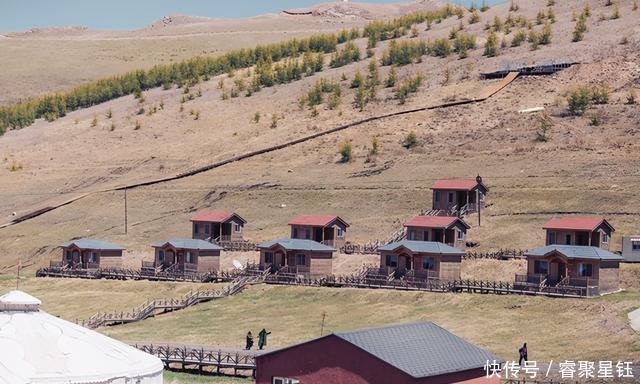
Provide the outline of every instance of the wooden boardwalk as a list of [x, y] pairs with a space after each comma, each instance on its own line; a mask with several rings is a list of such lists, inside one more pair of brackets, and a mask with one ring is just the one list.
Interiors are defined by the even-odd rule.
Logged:
[[160, 314], [180, 310], [201, 303], [234, 295], [242, 291], [247, 285], [259, 283], [263, 282], [266, 274], [261, 275], [253, 275], [239, 276], [223, 289], [219, 290], [204, 290], [192, 291], [180, 298], [160, 299], [154, 299], [148, 300], [141, 305], [127, 312], [98, 313], [86, 320], [77, 321], [77, 323], [88, 328], [92, 329], [104, 326], [110, 326], [140, 321]]
[[223, 349], [212, 347], [169, 345], [171, 344], [133, 344], [134, 347], [159, 358], [164, 364], [167, 369], [183, 371], [195, 371], [201, 373], [207, 373], [220, 375], [227, 374], [239, 375], [239, 373], [243, 373], [247, 376], [255, 377], [256, 366], [255, 357], [260, 353], [257, 351], [235, 350]]

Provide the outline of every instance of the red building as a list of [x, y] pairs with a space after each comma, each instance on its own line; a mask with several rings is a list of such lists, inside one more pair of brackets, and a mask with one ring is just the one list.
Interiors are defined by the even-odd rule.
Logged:
[[460, 338], [431, 322], [397, 325], [332, 334], [279, 350], [256, 356], [256, 384], [410, 384], [449, 384], [453, 383], [476, 384], [499, 384], [500, 380], [496, 377], [487, 378], [485, 366], [489, 363], [503, 363], [500, 358]]
[[452, 246], [464, 246], [466, 234], [470, 226], [460, 218], [447, 216], [416, 216], [404, 224], [406, 231], [406, 237], [408, 240], [427, 241], [434, 241], [443, 243]]
[[479, 176], [474, 179], [448, 179], [436, 181], [432, 187], [433, 193], [433, 200], [432, 209], [447, 211], [455, 210], [459, 211], [464, 209], [468, 212], [476, 212], [479, 206], [484, 208], [485, 199], [488, 189], [482, 182], [482, 178]]
[[192, 226], [192, 239], [199, 239], [213, 242], [234, 241], [243, 241], [243, 228], [247, 221], [235, 213], [230, 211], [202, 211], [197, 213], [191, 218]]
[[332, 215], [300, 215], [289, 223], [291, 230], [291, 239], [306, 239], [315, 241], [338, 249], [344, 245], [346, 232], [349, 225], [347, 222], [338, 216]]
[[567, 245], [592, 246], [608, 250], [611, 236], [615, 230], [608, 221], [600, 217], [565, 216], [561, 218], [548, 221], [543, 227], [546, 231], [546, 245]]

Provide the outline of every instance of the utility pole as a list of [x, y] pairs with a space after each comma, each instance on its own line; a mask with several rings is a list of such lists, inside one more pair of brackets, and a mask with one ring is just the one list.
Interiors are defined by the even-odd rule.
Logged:
[[322, 336], [324, 331], [324, 327], [326, 315], [326, 312], [323, 312], [322, 315], [321, 329], [320, 336]]
[[17, 271], [16, 286], [16, 290], [20, 289], [19, 288], [20, 273], [21, 265], [21, 259], [19, 259], [19, 262], [17, 266]]
[[[476, 200], [478, 215], [478, 227], [482, 226], [481, 225], [481, 211], [480, 192], [478, 186], [476, 186]], [[477, 185], [482, 183], [482, 177], [478, 174], [476, 178]]]
[[127, 197], [127, 189], [125, 186], [124, 191], [124, 224], [125, 234], [127, 234], [128, 230], [128, 216]]

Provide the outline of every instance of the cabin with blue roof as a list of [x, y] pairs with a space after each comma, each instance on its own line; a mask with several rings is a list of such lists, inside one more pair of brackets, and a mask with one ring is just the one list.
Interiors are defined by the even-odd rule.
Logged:
[[203, 273], [216, 271], [220, 271], [220, 255], [223, 248], [216, 244], [201, 239], [179, 238], [158, 242], [151, 246], [155, 249], [155, 255], [153, 263], [143, 262], [142, 269], [148, 269], [152, 268], [158, 271], [190, 273]]
[[265, 242], [258, 245], [260, 252], [260, 266], [263, 268], [269, 268], [274, 272], [295, 274], [297, 276], [302, 275], [306, 277], [312, 277], [327, 276], [332, 274], [332, 264], [334, 248], [319, 242], [308, 239], [286, 238]]
[[77, 269], [119, 268], [122, 266], [122, 258], [124, 247], [117, 244], [99, 240], [81, 238], [68, 241], [58, 246], [62, 249], [62, 258], [61, 262], [52, 262], [50, 266], [55, 267]]
[[408, 240], [405, 239], [400, 241], [385, 245], [378, 248], [380, 256], [380, 269], [386, 269], [387, 274], [395, 271], [396, 277], [408, 275], [417, 278], [426, 279], [449, 280], [456, 280], [460, 279], [460, 275], [461, 261], [465, 251], [439, 242]]

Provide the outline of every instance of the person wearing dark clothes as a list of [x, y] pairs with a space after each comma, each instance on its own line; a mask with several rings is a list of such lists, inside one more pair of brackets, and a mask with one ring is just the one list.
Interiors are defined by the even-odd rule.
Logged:
[[519, 350], [519, 365], [523, 365], [522, 364], [523, 359], [526, 363], [528, 360], [528, 354], [526, 341], [521, 348]]
[[247, 333], [246, 340], [246, 345], [245, 349], [248, 350], [250, 350], [254, 343], [252, 334], [250, 331]]
[[260, 331], [259, 336], [259, 349], [262, 350], [267, 344], [267, 335], [271, 334], [271, 332], [267, 332], [264, 328]]

